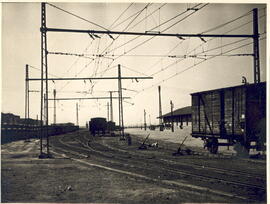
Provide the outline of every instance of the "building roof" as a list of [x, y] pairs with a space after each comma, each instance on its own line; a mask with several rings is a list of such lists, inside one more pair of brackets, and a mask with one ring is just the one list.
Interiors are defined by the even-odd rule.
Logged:
[[[180, 108], [173, 111], [173, 116], [189, 115], [191, 115], [191, 106], [187, 106], [187, 107]], [[161, 116], [161, 118], [167, 117], [171, 117], [171, 112], [170, 112], [168, 113], [167, 113]]]

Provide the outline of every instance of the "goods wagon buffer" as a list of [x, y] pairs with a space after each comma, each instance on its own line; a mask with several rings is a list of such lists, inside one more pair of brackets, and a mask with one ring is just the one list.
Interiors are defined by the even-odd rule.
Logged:
[[[217, 153], [219, 146], [230, 146], [238, 143], [248, 151], [252, 148], [256, 148], [258, 150], [265, 150], [266, 134], [266, 82], [243, 85], [195, 93], [191, 94], [192, 98], [192, 131], [191, 135], [194, 137], [198, 137], [203, 139], [208, 150], [212, 153]], [[228, 142], [219, 142], [220, 139], [224, 139]]]

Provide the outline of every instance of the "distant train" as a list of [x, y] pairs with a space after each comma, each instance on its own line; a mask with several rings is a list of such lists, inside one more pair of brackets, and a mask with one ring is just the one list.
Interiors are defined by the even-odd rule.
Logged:
[[106, 133], [111, 133], [116, 130], [120, 128], [114, 124], [116, 123], [111, 121], [106, 121], [106, 119], [101, 117], [97, 117], [95, 118], [91, 118], [91, 120], [89, 122], [89, 129], [90, 133], [94, 136], [97, 134], [100, 135], [100, 134], [104, 135]]
[[[39, 138], [40, 136], [40, 126], [36, 125], [15, 124], [9, 124], [5, 123], [1, 125], [1, 144], [19, 140], [26, 140], [32, 138]], [[45, 136], [47, 129], [48, 131], [48, 135], [51, 136], [63, 134], [79, 130], [79, 126], [76, 126], [72, 123], [63, 123], [59, 124], [54, 124], [47, 126], [49, 127], [43, 126], [43, 133]]]
[[[256, 148], [258, 150], [265, 150], [266, 136], [266, 82], [254, 84], [249, 84], [232, 87], [200, 92], [191, 94], [192, 98], [192, 136], [197, 138], [198, 137], [203, 139], [205, 143], [205, 147], [212, 153], [217, 153], [219, 146], [230, 146], [238, 143], [240, 147], [244, 147], [242, 151], [248, 151], [252, 148]], [[225, 139], [226, 142], [220, 142], [221, 139]]]

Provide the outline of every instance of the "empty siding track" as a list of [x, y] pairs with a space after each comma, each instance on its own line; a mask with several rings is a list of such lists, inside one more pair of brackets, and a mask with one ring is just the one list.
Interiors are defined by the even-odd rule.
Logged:
[[[161, 185], [167, 185], [176, 188], [181, 187], [181, 190], [185, 190], [189, 192], [195, 192], [201, 194], [206, 193], [215, 196], [223, 196], [238, 202], [247, 202], [261, 201], [265, 200], [266, 193], [265, 186], [265, 178], [261, 177], [257, 175], [245, 172], [241, 172], [233, 169], [229, 170], [211, 166], [201, 166], [195, 162], [190, 163], [182, 161], [181, 162], [177, 161], [171, 156], [166, 155], [158, 158], [150, 154], [147, 154], [135, 152], [118, 148], [107, 143], [108, 138], [104, 140], [104, 138], [95, 138], [90, 136], [88, 132], [76, 132], [78, 133], [69, 134], [53, 138], [53, 144], [55, 151], [59, 153], [63, 153], [71, 158], [86, 164], [109, 170], [148, 180]], [[117, 138], [109, 138], [109, 140], [120, 140]]]

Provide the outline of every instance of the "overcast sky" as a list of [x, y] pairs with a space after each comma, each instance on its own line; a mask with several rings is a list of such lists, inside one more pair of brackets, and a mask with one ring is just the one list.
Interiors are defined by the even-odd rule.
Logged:
[[[123, 36], [114, 35], [114, 40], [107, 35], [101, 35], [93, 40], [88, 34], [70, 33], [52, 33], [48, 32], [48, 51], [68, 53], [83, 54], [84, 57], [48, 54], [48, 72], [54, 76], [67, 77], [117, 76], [117, 65], [121, 64], [122, 76], [154, 76], [153, 80], [123, 80], [122, 87], [135, 91], [124, 90], [122, 95], [133, 97], [127, 101], [135, 104], [124, 103], [124, 114], [125, 124], [139, 124], [143, 122], [143, 109], [147, 111], [147, 122], [157, 123], [158, 110], [158, 85], [161, 85], [163, 115], [170, 110], [170, 100], [173, 101], [175, 109], [191, 105], [191, 93], [242, 84], [242, 76], [246, 76], [248, 83], [253, 83], [253, 56], [234, 56], [240, 54], [252, 54], [252, 39], [236, 38], [217, 38], [211, 39], [166, 37], [128, 36]], [[168, 33], [175, 33], [198, 34], [204, 32], [214, 34], [252, 34], [252, 8], [259, 8], [259, 31], [261, 35], [260, 47], [261, 73], [261, 81], [266, 81], [266, 42], [265, 38], [266, 26], [266, 16], [265, 4], [184, 4], [110, 3], [53, 3], [55, 6], [84, 18], [109, 30], [143, 32], [150, 31]], [[40, 41], [41, 3], [2, 3], [2, 113], [10, 112], [24, 117], [25, 65], [30, 64], [30, 77], [40, 77], [40, 55], [41, 45]], [[117, 80], [100, 80], [98, 81], [74, 81], [70, 82], [62, 81], [49, 82], [50, 97], [52, 97], [52, 90], [56, 89], [58, 97], [89, 97], [109, 96], [108, 91], [117, 91]], [[107, 100], [82, 100], [80, 101], [57, 101], [57, 122], [71, 122], [76, 123], [76, 102], [80, 105], [79, 117], [80, 125], [84, 125], [91, 117], [107, 117]], [[50, 5], [46, 5], [47, 27], [81, 29], [104, 30], [100, 27], [73, 16]], [[30, 117], [35, 118], [40, 114], [40, 93], [30, 93]], [[118, 100], [113, 101], [114, 120], [118, 122]], [[30, 82], [30, 90], [40, 90], [40, 82]], [[49, 105], [50, 122], [53, 122], [53, 104], [51, 101]], [[189, 9], [193, 7], [199, 8], [196, 12]], [[96, 57], [92, 55], [106, 54], [102, 57]]]

